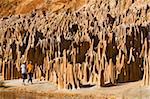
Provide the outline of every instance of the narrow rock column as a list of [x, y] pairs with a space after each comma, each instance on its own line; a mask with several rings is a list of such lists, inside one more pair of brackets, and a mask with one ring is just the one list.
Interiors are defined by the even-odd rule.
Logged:
[[64, 83], [63, 81], [64, 85], [64, 89], [67, 89], [67, 65], [66, 52], [66, 48], [63, 52], [63, 77]]
[[83, 84], [86, 83], [87, 83], [87, 63], [83, 63]]
[[11, 64], [10, 59], [7, 64], [8, 64], [7, 73], [7, 80], [10, 80], [11, 78]]
[[5, 61], [3, 61], [2, 72], [2, 80], [5, 80], [6, 74], [6, 70], [5, 72], [6, 68], [5, 65]]
[[70, 88], [70, 84], [72, 87], [72, 89], [75, 89], [74, 77], [73, 72], [73, 65], [68, 63], [67, 66], [67, 84]]
[[72, 51], [73, 51], [72, 58], [73, 56], [73, 72], [75, 84], [79, 90], [79, 88], [80, 88], [78, 79], [77, 78], [77, 73], [76, 69], [77, 71], [76, 58], [76, 49], [74, 47]]
[[[140, 56], [142, 56], [143, 55], [144, 58], [144, 62], [143, 63], [144, 63], [144, 75], [143, 75], [143, 85], [146, 86], [150, 85], [149, 79], [150, 80], [149, 77], [150, 77], [149, 71], [150, 71], [149, 60], [150, 58], [149, 58], [150, 57], [149, 54], [150, 54], [150, 51], [148, 52], [148, 46], [147, 43], [148, 43], [146, 38], [145, 38], [144, 44], [142, 48], [141, 55]], [[148, 52], [148, 53], [147, 52]]]
[[12, 59], [11, 62], [11, 66], [10, 64], [11, 68], [11, 80], [15, 79], [14, 78], [14, 67]]
[[50, 63], [48, 62], [50, 62], [48, 54], [49, 50], [48, 52], [47, 50], [45, 60], [46, 72], [46, 77], [45, 77], [48, 82], [49, 79], [49, 75]]

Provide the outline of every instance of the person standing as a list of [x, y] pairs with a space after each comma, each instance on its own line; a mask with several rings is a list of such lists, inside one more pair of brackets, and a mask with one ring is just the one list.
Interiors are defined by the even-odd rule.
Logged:
[[28, 84], [30, 80], [32, 85], [33, 83], [32, 84], [33, 71], [33, 66], [31, 60], [27, 66], [28, 74], [29, 78], [28, 81]]
[[26, 64], [25, 60], [21, 66], [22, 80], [23, 78], [23, 85], [25, 85], [25, 79], [27, 79]]

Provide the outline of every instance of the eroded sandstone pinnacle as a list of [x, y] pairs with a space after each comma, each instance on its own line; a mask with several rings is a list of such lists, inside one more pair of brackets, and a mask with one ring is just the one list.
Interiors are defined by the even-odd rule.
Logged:
[[34, 77], [38, 78], [44, 75], [46, 80], [53, 82], [57, 84], [59, 89], [79, 88], [83, 85], [88, 83], [92, 85], [95, 84], [99, 86], [104, 86], [115, 85], [119, 82], [137, 81], [143, 79], [143, 85], [150, 85], [150, 78], [149, 74], [150, 62], [150, 50], [149, 52], [150, 44], [150, 4], [148, 1], [130, 0], [89, 0], [84, 6], [79, 9], [75, 11], [68, 10], [55, 13], [55, 12], [50, 13], [43, 11], [37, 11], [35, 10], [28, 14], [7, 16], [0, 19], [0, 63], [1, 71], [3, 75], [3, 79], [12, 79], [20, 77], [20, 66], [23, 61], [33, 61], [35, 69]]

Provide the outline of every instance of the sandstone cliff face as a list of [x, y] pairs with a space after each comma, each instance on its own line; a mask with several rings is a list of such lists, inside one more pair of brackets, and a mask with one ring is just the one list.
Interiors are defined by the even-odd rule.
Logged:
[[85, 4], [86, 0], [1, 0], [0, 3], [0, 11], [1, 9], [0, 17], [3, 16], [11, 15], [20, 14], [26, 14], [32, 12], [34, 10], [46, 11], [53, 12], [58, 12], [63, 11], [69, 9], [73, 10], [73, 11], [78, 9]]
[[[143, 79], [143, 85], [150, 85], [149, 67], [150, 69], [150, 21], [150, 5], [149, 1], [129, 0], [90, 0], [85, 1], [85, 5], [77, 9], [72, 10], [71, 7], [67, 7], [68, 5], [65, 5], [66, 0], [62, 1], [56, 1], [63, 3], [65, 7], [61, 8], [61, 10], [50, 10], [53, 12], [39, 11], [35, 10], [30, 13], [22, 15], [18, 15], [8, 16], [1, 18], [0, 23], [0, 64], [1, 70], [3, 74], [3, 79], [9, 79], [18, 78], [20, 75], [20, 66], [23, 61], [32, 61], [35, 67], [35, 71], [34, 76], [36, 78], [43, 76], [48, 80], [57, 84], [59, 89], [66, 88], [79, 88], [86, 83], [99, 85], [100, 86], [104, 86], [115, 85], [119, 82], [137, 81], [138, 80]], [[49, 1], [54, 3], [55, 1]], [[69, 2], [75, 2], [74, 0]]]

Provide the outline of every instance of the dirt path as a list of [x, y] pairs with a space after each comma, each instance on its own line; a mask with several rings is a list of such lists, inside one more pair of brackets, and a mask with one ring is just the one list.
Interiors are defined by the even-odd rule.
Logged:
[[142, 81], [134, 82], [119, 84], [117, 85], [119, 86], [107, 87], [99, 87], [95, 86], [91, 87], [83, 88], [75, 90], [58, 90], [55, 84], [50, 83], [50, 82], [34, 80], [32, 86], [31, 84], [26, 82], [26, 83], [25, 87], [22, 83], [22, 81], [21, 79], [19, 80], [11, 80], [5, 81], [5, 88], [0, 88], [0, 90], [1, 92], [5, 90], [5, 91], [9, 90], [20, 92], [24, 92], [37, 93], [43, 95], [47, 95], [53, 97], [55, 96], [56, 98], [65, 97], [74, 97], [76, 99], [80, 97], [81, 98], [82, 96], [82, 99], [92, 98], [113, 99], [123, 99], [121, 98], [128, 99], [135, 99], [135, 97], [137, 98], [144, 99], [148, 97], [150, 98], [150, 87], [145, 87], [147, 88], [141, 87], [141, 85]]

